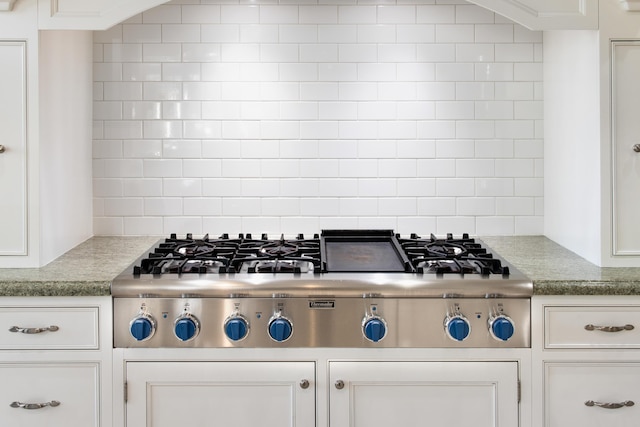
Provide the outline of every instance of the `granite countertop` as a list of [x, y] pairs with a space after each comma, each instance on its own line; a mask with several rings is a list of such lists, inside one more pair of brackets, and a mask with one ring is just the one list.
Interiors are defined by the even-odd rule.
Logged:
[[543, 236], [519, 236], [515, 237], [480, 237], [488, 246], [534, 281], [534, 295], [640, 295], [640, 268], [605, 268], [599, 267]]
[[[24, 269], [0, 269], [0, 296], [106, 296], [110, 294], [110, 282], [120, 273], [153, 245], [160, 237], [93, 237], [42, 268]], [[533, 280], [535, 295], [640, 295], [640, 268], [601, 268], [594, 265], [543, 236], [517, 236], [513, 237], [480, 237], [488, 246]]]
[[157, 237], [92, 237], [42, 268], [14, 269], [0, 269], [0, 296], [110, 296], [110, 284], [113, 279], [147, 250], [160, 238]]

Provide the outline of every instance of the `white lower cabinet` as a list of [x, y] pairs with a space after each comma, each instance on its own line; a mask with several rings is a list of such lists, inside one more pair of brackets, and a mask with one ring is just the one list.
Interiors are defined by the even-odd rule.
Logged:
[[518, 362], [330, 362], [330, 427], [419, 426], [427, 425], [431, 427], [467, 426], [483, 427], [518, 426]]
[[51, 427], [96, 427], [101, 425], [100, 420], [99, 383], [100, 375], [98, 363], [6, 363], [0, 365], [0, 376], [3, 385], [0, 389], [0, 419], [3, 425], [14, 427], [46, 426]]
[[540, 296], [532, 298], [533, 386], [533, 427], [564, 427], [569, 426], [592, 427], [627, 427], [637, 425], [640, 418], [640, 332], [640, 296]]
[[315, 363], [311, 362], [128, 362], [126, 366], [127, 386], [127, 397], [126, 414], [127, 426], [134, 427], [148, 426], [159, 427], [173, 427], [185, 425], [192, 427], [225, 426], [248, 427], [311, 427], [315, 426]]
[[640, 363], [559, 363], [547, 362], [545, 366], [545, 390], [546, 426], [551, 427], [577, 426], [584, 427], [625, 427], [636, 425], [640, 417]]
[[149, 426], [156, 427], [231, 425], [239, 427], [313, 427], [324, 424], [325, 415], [316, 412], [328, 412], [327, 425], [332, 427], [417, 426], [443, 427], [472, 425], [478, 427], [519, 426], [519, 369], [517, 361], [483, 362], [372, 361], [316, 360], [268, 362], [264, 361], [192, 361], [132, 361], [126, 362], [126, 426], [131, 427]]
[[112, 427], [112, 368], [111, 297], [1, 297], [0, 302], [0, 427]]

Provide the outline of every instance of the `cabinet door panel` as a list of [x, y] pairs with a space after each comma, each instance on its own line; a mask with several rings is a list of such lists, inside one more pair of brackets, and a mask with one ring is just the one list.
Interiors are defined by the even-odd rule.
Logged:
[[[127, 367], [128, 401], [127, 406], [127, 426], [173, 427], [187, 423], [190, 427], [226, 426], [249, 427], [315, 427], [315, 365], [311, 362], [128, 362]], [[300, 382], [305, 379], [310, 382], [307, 388], [300, 387]]]
[[612, 43], [612, 133], [613, 155], [613, 210], [612, 214], [613, 230], [613, 255], [640, 255], [640, 227], [637, 223], [640, 219], [640, 152], [634, 151], [634, 146], [640, 143], [640, 86], [638, 82], [638, 76], [640, 72], [640, 41], [621, 41]]
[[[98, 398], [99, 368], [98, 363], [40, 364], [6, 364], [0, 364], [0, 425], [15, 427], [95, 427], [99, 426], [99, 402]], [[27, 409], [9, 406], [14, 402], [26, 404], [38, 404], [49, 403], [53, 401], [59, 402], [59, 406], [46, 406], [39, 409]]]
[[0, 154], [0, 237], [0, 255], [26, 255], [27, 251], [26, 156], [26, 42], [0, 41], [0, 95], [0, 145], [4, 146], [5, 151]]
[[[545, 427], [564, 427], [569, 426], [592, 427], [626, 427], [636, 425], [640, 416], [640, 391], [637, 386], [640, 381], [640, 363], [545, 363], [545, 412], [546, 418]], [[622, 406], [616, 409], [611, 409], [600, 407], [595, 404], [591, 406], [585, 405], [588, 401], [617, 404], [630, 401], [634, 402], [633, 406]]]
[[103, 30], [111, 27], [138, 13], [167, 2], [169, 0], [138, 0], [134, 1], [126, 0], [38, 0], [38, 23], [39, 29], [70, 29], [93, 30]]
[[[61, 350], [76, 349], [80, 350], [99, 349], [98, 335], [99, 321], [99, 307], [53, 307], [49, 306], [27, 307], [12, 307], [0, 306], [0, 350], [34, 350], [38, 349]], [[25, 329], [33, 329], [48, 328], [54, 325], [58, 330], [50, 331], [46, 330], [38, 333], [23, 333], [19, 331], [15, 331], [14, 327]]]
[[331, 427], [367, 427], [373, 425], [389, 425], [442, 427], [471, 425], [479, 427], [518, 426], [518, 368], [516, 362], [331, 362], [330, 367], [330, 421]]

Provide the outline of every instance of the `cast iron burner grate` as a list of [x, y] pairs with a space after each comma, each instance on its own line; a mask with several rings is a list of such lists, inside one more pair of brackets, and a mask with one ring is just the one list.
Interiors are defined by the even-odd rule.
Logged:
[[492, 254], [465, 233], [461, 238], [455, 238], [449, 233], [445, 239], [438, 239], [433, 233], [427, 240], [413, 233], [409, 239], [399, 239], [401, 246], [418, 274], [430, 273], [443, 274], [479, 274], [483, 275], [496, 274], [509, 275], [509, 268], [502, 265], [500, 260], [493, 258]]

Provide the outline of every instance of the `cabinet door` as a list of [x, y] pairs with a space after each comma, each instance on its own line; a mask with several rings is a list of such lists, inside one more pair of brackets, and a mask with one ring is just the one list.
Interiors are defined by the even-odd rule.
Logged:
[[126, 368], [128, 398], [126, 409], [127, 427], [151, 426], [156, 427], [173, 427], [185, 425], [192, 427], [227, 426], [244, 427], [315, 427], [315, 366], [313, 362], [128, 362]]
[[0, 153], [0, 237], [0, 255], [27, 255], [26, 153], [26, 42], [0, 40], [0, 110], [0, 145], [4, 147], [4, 152]]
[[9, 427], [96, 427], [100, 425], [99, 418], [100, 411], [98, 390], [99, 384], [99, 363], [35, 364], [2, 363], [0, 367], [0, 425]]
[[38, 29], [67, 29], [90, 30], [104, 30], [113, 26], [138, 13], [167, 2], [169, 0], [138, 0], [134, 1], [126, 0], [38, 0]]
[[637, 386], [640, 381], [640, 363], [545, 363], [545, 427], [564, 427], [569, 426], [592, 427], [627, 427], [637, 425], [640, 418], [640, 391]]
[[421, 426], [438, 427], [463, 426], [486, 427], [518, 426], [518, 362], [330, 362], [330, 427], [400, 426], [407, 427]]
[[587, 29], [598, 29], [598, 2], [591, 0], [584, 1], [568, 0], [470, 0], [470, 2], [484, 7], [508, 18], [532, 30]]
[[637, 223], [640, 219], [640, 87], [638, 79], [640, 71], [640, 41], [613, 41], [612, 46], [612, 119], [613, 170], [613, 255], [640, 255], [640, 227]]

